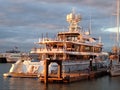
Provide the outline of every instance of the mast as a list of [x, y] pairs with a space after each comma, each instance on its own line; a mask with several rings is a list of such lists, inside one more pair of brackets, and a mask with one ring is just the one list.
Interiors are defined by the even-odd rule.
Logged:
[[66, 17], [66, 19], [69, 24], [69, 32], [75, 32], [80, 30], [81, 29], [79, 25], [79, 23], [81, 20], [81, 16], [78, 14], [76, 14], [74, 9], [73, 8], [72, 13], [68, 14]]
[[91, 22], [92, 24], [91, 17], [91, 12], [90, 14], [90, 18], [89, 29], [89, 36], [91, 34], [92, 26]]
[[120, 5], [120, 1], [118, 0], [117, 1], [117, 21], [116, 19], [117, 23], [117, 40], [118, 52], [117, 51], [118, 57], [118, 62], [120, 62], [119, 57], [119, 22], [120, 10], [119, 12]]

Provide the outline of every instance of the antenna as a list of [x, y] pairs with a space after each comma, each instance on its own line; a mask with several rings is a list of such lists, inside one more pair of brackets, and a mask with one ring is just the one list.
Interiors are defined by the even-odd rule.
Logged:
[[46, 33], [46, 38], [48, 38], [48, 33]]
[[43, 39], [43, 32], [41, 35], [42, 41]]
[[91, 16], [91, 12], [90, 14], [90, 18], [89, 29], [89, 36], [91, 33], [92, 28], [91, 21], [92, 23]]
[[75, 8], [76, 7], [72, 8], [72, 13], [75, 14]]
[[72, 32], [79, 31], [80, 29], [79, 23], [81, 20], [81, 16], [78, 14], [76, 14], [74, 9], [72, 9], [72, 13], [68, 14], [66, 17], [66, 19], [69, 24], [69, 31]]
[[100, 36], [99, 39], [99, 43], [103, 42], [102, 41]]

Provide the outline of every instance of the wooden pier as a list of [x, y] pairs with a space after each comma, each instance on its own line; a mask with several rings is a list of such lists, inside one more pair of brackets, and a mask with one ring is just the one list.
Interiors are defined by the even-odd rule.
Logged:
[[[64, 73], [64, 77], [63, 74], [61, 78], [57, 77], [57, 75], [50, 75], [46, 78], [43, 77], [45, 76], [40, 76], [39, 79], [40, 81], [47, 84], [48, 83], [67, 83], [79, 81], [83, 80], [87, 80], [96, 78], [101, 77], [108, 74], [107, 73], [107, 72], [105, 69], [98, 71], [93, 71], [89, 73], [74, 72], [72, 73]], [[45, 80], [46, 79], [48, 80]]]
[[[67, 83], [74, 82], [78, 81], [83, 80], [91, 79], [103, 76], [103, 75], [107, 75], [107, 69], [105, 68], [100, 69], [96, 71], [90, 71], [86, 70], [88, 71], [85, 71], [81, 72], [83, 71], [78, 71], [67, 73], [62, 73], [62, 61], [58, 60], [45, 60], [45, 64], [43, 65], [45, 65], [45, 69], [44, 76], [40, 76], [39, 79], [40, 81], [46, 84], [51, 83]], [[51, 62], [56, 62], [58, 65], [58, 73], [56, 74], [49, 74], [48, 76], [48, 67]]]

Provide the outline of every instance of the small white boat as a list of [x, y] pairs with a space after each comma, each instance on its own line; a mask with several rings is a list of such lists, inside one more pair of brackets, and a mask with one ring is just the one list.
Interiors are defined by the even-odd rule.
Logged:
[[22, 55], [21, 53], [8, 53], [7, 52], [6, 57], [8, 63], [13, 63], [20, 59]]
[[15, 49], [12, 49], [8, 51], [7, 51], [4, 53], [1, 54], [5, 57], [6, 57], [7, 62], [10, 63], [14, 63], [18, 60], [20, 59], [23, 54], [24, 53], [20, 52], [17, 48], [13, 48]]
[[112, 76], [120, 76], [120, 63], [116, 64], [113, 64], [115, 65], [111, 67], [110, 74]]
[[[114, 76], [112, 77], [116, 76], [120, 76], [120, 64], [118, 60], [118, 56], [117, 58], [114, 59], [114, 57], [111, 61], [110, 59], [109, 70], [110, 76]], [[110, 55], [113, 56], [117, 56], [115, 55]], [[111, 57], [110, 56], [110, 58], [111, 58]]]

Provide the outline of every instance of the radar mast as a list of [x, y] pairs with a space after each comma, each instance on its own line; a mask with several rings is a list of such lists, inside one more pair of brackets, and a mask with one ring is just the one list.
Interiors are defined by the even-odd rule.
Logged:
[[78, 14], [76, 14], [74, 9], [71, 11], [73, 12], [67, 15], [66, 19], [69, 24], [69, 32], [77, 32], [81, 29], [79, 25], [79, 23], [81, 20], [81, 16]]

